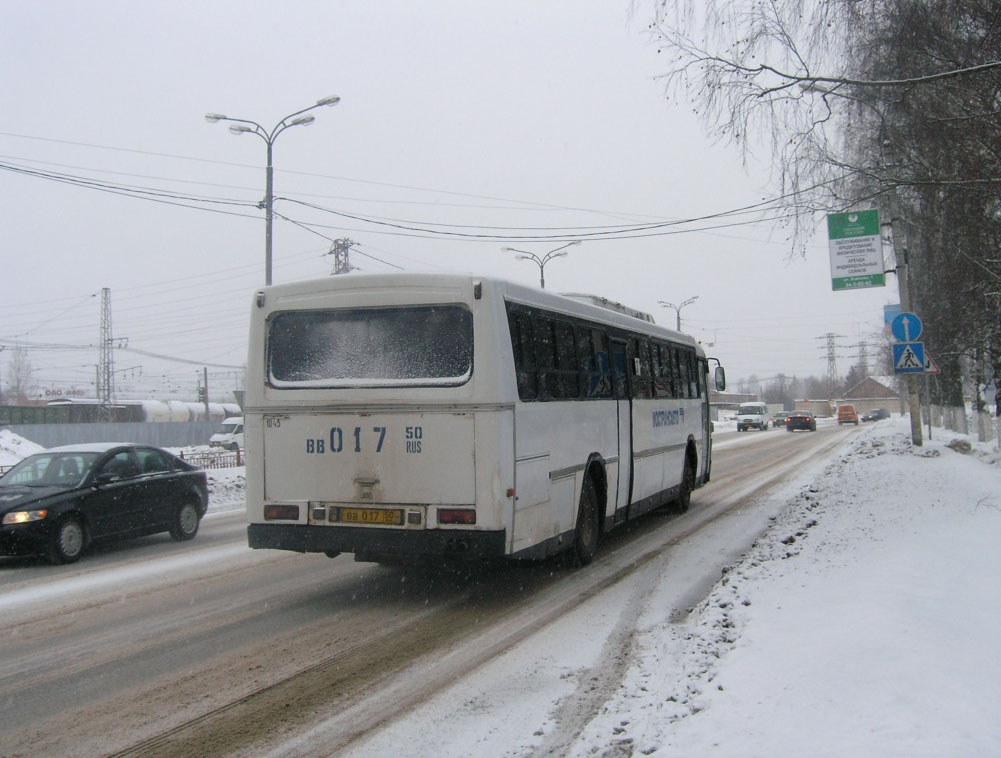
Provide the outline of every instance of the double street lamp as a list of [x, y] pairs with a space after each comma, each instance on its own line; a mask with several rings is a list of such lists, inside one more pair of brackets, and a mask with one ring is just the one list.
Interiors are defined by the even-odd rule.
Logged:
[[305, 126], [311, 124], [316, 118], [312, 115], [303, 115], [309, 111], [322, 106], [334, 106], [340, 101], [340, 97], [335, 95], [318, 100], [315, 104], [286, 116], [269, 131], [256, 122], [251, 120], [228, 117], [222, 114], [212, 113], [206, 114], [205, 119], [212, 124], [221, 121], [231, 122], [228, 130], [234, 134], [254, 133], [265, 141], [267, 147], [266, 188], [264, 203], [266, 214], [265, 267], [266, 285], [272, 285], [272, 239], [273, 217], [273, 144], [279, 135], [288, 128], [301, 125]]
[[700, 297], [696, 295], [684, 301], [677, 305], [664, 301], [658, 301], [662, 306], [674, 309], [676, 312], [676, 330], [681, 331], [681, 324], [680, 313], [682, 308], [696, 301]]
[[565, 248], [580, 244], [580, 240], [576, 240], [568, 243], [547, 253], [541, 259], [537, 254], [508, 247], [501, 248], [505, 252], [517, 253], [516, 259], [521, 260], [530, 260], [536, 263], [540, 269], [540, 288], [545, 289], [544, 269], [545, 265], [554, 258], [563, 257], [567, 255]]

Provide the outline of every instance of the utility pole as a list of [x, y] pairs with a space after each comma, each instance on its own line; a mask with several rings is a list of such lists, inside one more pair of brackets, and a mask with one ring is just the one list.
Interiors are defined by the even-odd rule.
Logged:
[[[889, 213], [889, 226], [895, 261], [894, 273], [897, 277], [900, 306], [903, 313], [912, 312], [908, 278], [908, 261], [906, 240], [899, 199], [896, 188], [891, 188], [884, 194]], [[921, 412], [917, 378], [916, 374], [907, 374], [905, 378], [911, 427], [911, 441], [914, 446], [922, 446]], [[889, 139], [882, 142], [882, 160], [888, 167], [892, 166], [896, 155], [895, 147]]]
[[[890, 230], [895, 259], [895, 272], [897, 277], [899, 298], [902, 312], [911, 313], [911, 307], [909, 289], [907, 278], [908, 263], [906, 241], [904, 237], [902, 220], [899, 216], [891, 215], [890, 224]], [[913, 445], [922, 447], [923, 443], [921, 424], [921, 412], [917, 378], [916, 374], [907, 374], [905, 380], [907, 388], [908, 404], [911, 426], [911, 440]]]
[[331, 275], [346, 274], [354, 268], [350, 263], [349, 258], [350, 249], [355, 243], [351, 240], [347, 238], [342, 238], [334, 241], [328, 254], [334, 255], [334, 267]]
[[102, 288], [100, 335], [99, 340], [99, 362], [97, 374], [97, 381], [96, 394], [101, 409], [100, 414], [102, 421], [113, 421], [113, 405], [115, 400], [114, 381], [114, 369], [112, 321], [110, 294], [110, 288]]

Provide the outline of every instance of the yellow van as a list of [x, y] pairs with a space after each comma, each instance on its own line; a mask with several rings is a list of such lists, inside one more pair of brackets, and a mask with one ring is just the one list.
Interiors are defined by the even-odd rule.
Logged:
[[854, 406], [850, 404], [838, 406], [838, 422], [839, 426], [846, 423], [859, 424], [859, 418]]

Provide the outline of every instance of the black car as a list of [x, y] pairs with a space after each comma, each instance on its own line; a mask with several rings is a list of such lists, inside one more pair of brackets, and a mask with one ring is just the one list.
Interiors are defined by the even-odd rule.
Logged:
[[129, 443], [96, 443], [52, 448], [24, 459], [0, 478], [0, 554], [44, 554], [54, 563], [75, 562], [92, 541], [168, 532], [176, 540], [192, 540], [209, 503], [206, 473], [162, 449]]
[[808, 412], [802, 411], [793, 411], [788, 414], [786, 420], [786, 430], [791, 432], [797, 429], [804, 429], [810, 431], [816, 431], [816, 419], [814, 415]]
[[888, 410], [881, 408], [866, 412], [866, 413], [860, 417], [862, 422], [874, 421], [891, 418]]

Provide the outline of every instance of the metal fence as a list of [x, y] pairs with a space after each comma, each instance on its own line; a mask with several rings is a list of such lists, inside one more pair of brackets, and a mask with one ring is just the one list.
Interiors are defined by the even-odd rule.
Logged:
[[[244, 465], [244, 460], [243, 450], [232, 451], [224, 450], [193, 453], [180, 452], [179, 457], [198, 468], [205, 470], [236, 467]], [[14, 466], [0, 466], [0, 475], [4, 474]]]
[[225, 450], [194, 453], [186, 453], [182, 450], [179, 455], [182, 459], [195, 466], [202, 469], [213, 469], [234, 467], [244, 465], [243, 450], [231, 451]]

